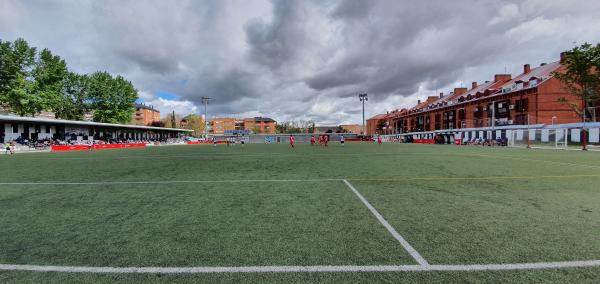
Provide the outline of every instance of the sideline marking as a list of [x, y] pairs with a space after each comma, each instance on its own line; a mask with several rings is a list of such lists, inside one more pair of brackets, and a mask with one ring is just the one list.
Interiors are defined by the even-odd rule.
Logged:
[[393, 181], [416, 180], [480, 180], [503, 179], [533, 179], [556, 178], [566, 178], [589, 177], [600, 177], [600, 174], [583, 174], [579, 175], [556, 175], [534, 176], [499, 176], [477, 177], [422, 177], [388, 178], [348, 178], [348, 180], [357, 181]]
[[430, 264], [400, 235], [383, 217], [353, 186], [345, 179], [343, 181], [354, 193], [371, 212], [379, 221], [392, 235], [404, 248], [415, 260], [421, 266], [427, 266]]
[[582, 261], [548, 262], [532, 263], [494, 264], [452, 265], [377, 265], [355, 266], [350, 265], [332, 266], [249, 266], [227, 267], [101, 267], [79, 266], [55, 266], [11, 264], [0, 264], [0, 270], [13, 271], [54, 272], [79, 273], [186, 273], [194, 274], [205, 273], [278, 273], [301, 272], [407, 272], [430, 271], [485, 271], [520, 270], [555, 269], [568, 268], [591, 267], [600, 266], [600, 260]]
[[153, 181], [110, 181], [88, 182], [0, 182], [0, 185], [88, 185], [133, 184], [160, 184], [193, 183], [230, 183], [253, 182], [310, 182], [333, 181], [340, 181], [344, 180], [339, 178], [337, 179], [260, 179], [238, 180], [197, 180]]
[[600, 169], [600, 166], [591, 165], [565, 162], [554, 161], [535, 159], [528, 159], [516, 157], [501, 155], [478, 154], [477, 154], [471, 154], [469, 155], [481, 157], [496, 158], [510, 159], [514, 160], [532, 162], [530, 161], [537, 162], [543, 162], [551, 164], [563, 165], [570, 166], [576, 166], [595, 169]]
[[387, 178], [334, 178], [312, 179], [259, 179], [237, 180], [185, 180], [163, 181], [109, 181], [87, 182], [0, 182], [0, 185], [81, 185], [130, 184], [154, 184], [201, 183], [230, 183], [253, 182], [310, 182], [333, 181], [342, 181], [346, 180], [351, 181], [396, 181], [419, 180], [482, 180], [505, 179], [533, 179], [556, 178], [567, 178], [590, 177], [600, 177], [600, 174], [583, 174], [579, 175], [556, 175], [534, 176], [499, 176], [477, 177], [409, 177]]

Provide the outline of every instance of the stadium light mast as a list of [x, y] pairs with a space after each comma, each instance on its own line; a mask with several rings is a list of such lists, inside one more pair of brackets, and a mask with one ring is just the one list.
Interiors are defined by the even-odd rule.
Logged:
[[362, 134], [364, 135], [366, 134], [365, 127], [365, 101], [368, 101], [368, 97], [367, 93], [363, 93], [358, 95], [359, 97], [359, 99], [362, 103]]
[[204, 115], [205, 130], [204, 128], [205, 139], [209, 138], [208, 137], [208, 127], [207, 110], [207, 106], [210, 100], [212, 100], [212, 98], [203, 96], [202, 99], [202, 101], [204, 105]]

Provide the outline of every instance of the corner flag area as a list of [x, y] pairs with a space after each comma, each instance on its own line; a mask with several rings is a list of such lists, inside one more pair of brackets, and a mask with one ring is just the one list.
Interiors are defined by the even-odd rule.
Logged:
[[194, 145], [0, 156], [0, 282], [176, 282], [180, 281], [288, 283], [309, 282], [536, 282], [581, 283], [598, 281], [600, 275], [600, 153], [435, 145], [352, 143], [315, 147], [301, 142], [293, 148], [284, 143], [235, 146]]

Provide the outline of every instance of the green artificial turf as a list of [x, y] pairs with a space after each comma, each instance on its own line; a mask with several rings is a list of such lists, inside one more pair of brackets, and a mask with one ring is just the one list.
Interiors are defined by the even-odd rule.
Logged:
[[[590, 152], [425, 145], [347, 143], [346, 148], [332, 142], [328, 148], [299, 144], [294, 150], [285, 145], [250, 144], [231, 146], [194, 145], [94, 151], [8, 155], [0, 156], [0, 224], [0, 263], [87, 266], [174, 266], [355, 265], [416, 264], [413, 260], [342, 181], [321, 179], [348, 179], [410, 244], [431, 264], [482, 264], [563, 261], [600, 259], [600, 152]], [[546, 282], [597, 282], [600, 278], [600, 267], [582, 268], [487, 272], [312, 273], [142, 274], [45, 273], [0, 271], [0, 282], [163, 282], [186, 281], [229, 282]], [[136, 184], [109, 183], [120, 181], [142, 182], [153, 181], [162, 183]], [[10, 182], [53, 183], [58, 184], [5, 184]], [[69, 183], [109, 182], [105, 184], [60, 184]], [[222, 181], [215, 183], [196, 183], [192, 181]], [[295, 181], [266, 182], [262, 179]]]

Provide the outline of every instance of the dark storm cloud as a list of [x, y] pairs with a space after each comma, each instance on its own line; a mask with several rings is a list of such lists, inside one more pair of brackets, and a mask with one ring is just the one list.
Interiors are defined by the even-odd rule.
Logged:
[[304, 46], [307, 42], [306, 31], [303, 22], [306, 16], [306, 12], [303, 8], [300, 1], [295, 1], [275, 0], [273, 3], [273, 19], [269, 22], [262, 19], [255, 19], [248, 23], [245, 29], [246, 33], [246, 38], [249, 45], [248, 55], [250, 59], [271, 69], [277, 69], [287, 62], [294, 60]]
[[[516, 1], [489, 0], [417, 1], [373, 0], [284, 1], [280, 0], [148, 1], [34, 1], [0, 0], [0, 38], [9, 41], [22, 36], [36, 46], [49, 48], [66, 59], [72, 69], [81, 72], [104, 70], [124, 75], [134, 83], [144, 99], [166, 112], [175, 109], [180, 113], [198, 111], [202, 95], [215, 98], [210, 107], [214, 115], [255, 114], [269, 115], [277, 119], [314, 119], [323, 123], [358, 122], [360, 107], [355, 97], [358, 92], [369, 92], [368, 115], [412, 104], [418, 99], [473, 81], [490, 80], [494, 73], [518, 72], [524, 63], [536, 64], [556, 60], [560, 51], [571, 47], [573, 42], [600, 42], [600, 2], [579, 0], [563, 1], [532, 0]], [[177, 99], [167, 100], [156, 97], [157, 90], [173, 94]]]

